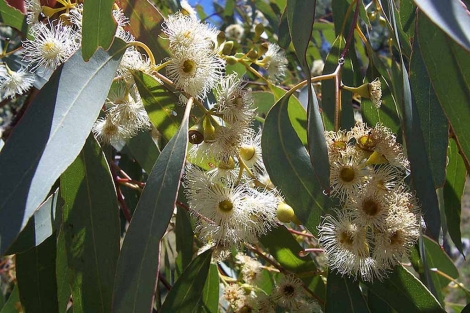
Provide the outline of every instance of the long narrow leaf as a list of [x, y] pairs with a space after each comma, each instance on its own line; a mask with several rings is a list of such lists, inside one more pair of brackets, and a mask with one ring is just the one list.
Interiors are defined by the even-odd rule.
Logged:
[[126, 235], [118, 262], [114, 291], [112, 312], [132, 313], [151, 312], [152, 303], [159, 266], [159, 256], [160, 252], [159, 243], [168, 226], [174, 207], [178, 192], [182, 170], [185, 160], [188, 138], [188, 121], [190, 109], [188, 105], [180, 128], [173, 138], [165, 147], [156, 162], [151, 172], [136, 209]]

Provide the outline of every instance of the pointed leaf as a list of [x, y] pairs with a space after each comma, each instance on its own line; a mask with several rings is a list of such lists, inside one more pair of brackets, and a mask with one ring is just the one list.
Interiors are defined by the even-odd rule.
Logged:
[[80, 308], [85, 312], [91, 311], [98, 312], [109, 312], [111, 307], [112, 289], [117, 260], [119, 254], [120, 232], [119, 212], [115, 189], [107, 162], [99, 146], [94, 137], [90, 134], [83, 149], [76, 159], [62, 175], [60, 179], [60, 185], [61, 195], [65, 202], [63, 212], [63, 220], [67, 252], [68, 264], [71, 271], [71, 283], [74, 308]]
[[288, 97], [282, 97], [271, 109], [265, 121], [265, 125], [263, 129], [262, 140], [263, 159], [270, 177], [273, 182], [282, 192], [286, 199], [288, 204], [292, 206], [296, 215], [313, 234], [318, 233], [316, 228], [320, 221], [320, 217], [323, 212], [329, 209], [329, 198], [323, 194], [323, 190], [318, 183], [308, 154], [296, 133], [289, 119], [288, 108]]
[[336, 271], [328, 270], [327, 287], [327, 295], [325, 312], [353, 312], [357, 313], [362, 312], [369, 313], [370, 311], [359, 288], [359, 281], [354, 281], [348, 277], [339, 275]]
[[[455, 0], [446, 1], [436, 0], [413, 0], [416, 4], [428, 17], [432, 21], [449, 36], [468, 51], [470, 51], [470, 34], [468, 31], [470, 28], [470, 17], [468, 13], [468, 10], [461, 1]], [[431, 29], [427, 30], [432, 33]]]
[[150, 174], [130, 224], [122, 246], [121, 254], [119, 258], [114, 289], [113, 306], [112, 312], [134, 313], [147, 312], [151, 311], [153, 297], [159, 265], [159, 243], [166, 230], [172, 215], [178, 192], [182, 170], [184, 165], [188, 140], [188, 120], [191, 106], [187, 106], [180, 129], [162, 151]]
[[160, 310], [161, 313], [186, 312], [199, 312], [200, 304], [203, 298], [203, 291], [209, 270], [212, 254], [212, 250], [207, 250], [192, 261], [172, 288], [168, 294]]
[[18, 286], [21, 302], [26, 312], [57, 312], [58, 308], [57, 295], [57, 289], [55, 273], [56, 244], [55, 237], [51, 236], [40, 245], [31, 249], [26, 252], [17, 254], [16, 257], [16, 273], [18, 282]]
[[0, 255], [3, 255], [34, 212], [47, 195], [51, 187], [60, 175], [73, 161], [80, 151], [104, 102], [125, 48], [123, 41], [117, 40], [109, 52], [99, 50], [89, 62], [84, 62], [79, 51], [51, 76], [50, 80], [39, 93], [15, 128], [0, 155], [0, 168], [2, 168], [2, 178], [0, 182]]
[[446, 182], [444, 189], [444, 205], [448, 231], [451, 238], [455, 245], [462, 254], [463, 252], [463, 248], [461, 238], [461, 232], [460, 228], [461, 222], [461, 210], [462, 206], [461, 201], [464, 191], [467, 173], [465, 167], [464, 161], [459, 153], [457, 145], [453, 139], [449, 140], [448, 155], [448, 160]]
[[441, 313], [445, 312], [439, 304], [435, 297], [428, 291], [424, 285], [407, 270], [401, 266], [397, 266], [389, 276], [389, 277], [382, 282], [377, 281], [373, 283], [365, 282], [365, 284], [369, 287], [369, 291], [373, 293], [385, 302], [396, 311], [401, 312], [414, 313], [412, 312]]
[[101, 47], [105, 50], [109, 48], [113, 41], [117, 26], [114, 20], [112, 12], [112, 7], [115, 0], [97, 0], [93, 1], [85, 1], [83, 5], [82, 36], [82, 40], [81, 44], [82, 48], [82, 55], [84, 60], [88, 61], [97, 49]]

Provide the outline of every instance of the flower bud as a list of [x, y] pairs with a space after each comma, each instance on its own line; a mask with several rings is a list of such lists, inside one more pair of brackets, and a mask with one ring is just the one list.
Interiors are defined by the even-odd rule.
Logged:
[[215, 134], [215, 130], [216, 130], [212, 122], [212, 118], [206, 116], [204, 119], [203, 133], [204, 135], [204, 142], [209, 143], [210, 143], [214, 142], [216, 137]]
[[231, 56], [227, 56], [225, 59], [228, 65], [233, 65], [237, 64], [238, 61], [236, 57]]
[[255, 26], [255, 37], [260, 37], [264, 31], [264, 25], [260, 23]]
[[257, 54], [256, 50], [252, 49], [247, 53], [247, 57], [252, 60], [257, 60], [258, 58], [258, 52]]
[[268, 51], [269, 45], [268, 43], [263, 43], [259, 46], [258, 57], [261, 57]]
[[219, 31], [218, 35], [217, 36], [217, 42], [219, 46], [223, 44], [225, 41], [225, 37], [226, 39], [225, 33], [223, 31]]
[[230, 55], [234, 45], [233, 41], [228, 41], [224, 43], [223, 46], [222, 50], [222, 54], [226, 55]]
[[276, 215], [277, 213], [277, 217], [279, 220], [280, 221], [284, 223], [288, 223], [292, 221], [295, 216], [295, 214], [293, 208], [284, 202], [280, 202], [277, 208]]

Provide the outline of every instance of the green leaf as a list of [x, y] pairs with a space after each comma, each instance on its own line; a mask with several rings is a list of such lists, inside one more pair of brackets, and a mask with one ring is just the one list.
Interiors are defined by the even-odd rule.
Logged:
[[180, 263], [178, 275], [181, 275], [184, 269], [188, 266], [192, 259], [193, 253], [193, 239], [194, 235], [189, 214], [189, 213], [180, 207], [178, 207], [177, 210], [175, 231], [176, 235], [176, 249], [178, 253], [178, 259], [175, 261]]
[[358, 312], [370, 312], [370, 311], [359, 288], [359, 281], [354, 281], [350, 278], [340, 275], [334, 271], [328, 270], [327, 287], [327, 291], [325, 312]]
[[423, 209], [424, 217], [427, 227], [426, 231], [433, 238], [438, 239], [440, 233], [441, 225], [439, 209], [436, 193], [430, 169], [428, 158], [426, 153], [426, 149], [422, 132], [420, 118], [417, 110], [417, 106], [412, 99], [411, 90], [406, 69], [402, 62], [402, 78], [401, 82], [403, 85], [403, 125], [408, 157], [410, 163], [412, 183], [416, 192], [418, 198]]
[[28, 29], [28, 25], [26, 22], [26, 16], [16, 9], [12, 7], [4, 0], [0, 0], [0, 23], [15, 28], [21, 32], [26, 35]]
[[150, 1], [132, 0], [121, 0], [119, 4], [124, 13], [129, 19], [129, 23], [127, 27], [130, 31], [137, 41], [144, 42], [150, 49], [154, 55], [157, 63], [169, 56], [167, 51], [168, 41], [164, 39], [160, 36], [162, 32], [162, 25], [164, 18], [159, 10]]
[[460, 154], [455, 140], [451, 139], [449, 142], [448, 153], [448, 160], [446, 182], [444, 189], [444, 205], [449, 235], [457, 248], [463, 255], [463, 249], [462, 245], [460, 228], [461, 222], [461, 201], [465, 186], [465, 183], [467, 174], [464, 162]]
[[261, 243], [281, 266], [285, 269], [300, 275], [300, 277], [315, 274], [317, 269], [310, 256], [299, 257], [299, 254], [303, 249], [286, 228], [285, 226], [278, 226], [259, 239]]
[[413, 97], [418, 110], [421, 128], [424, 137], [424, 141], [435, 188], [443, 187], [445, 183], [445, 171], [447, 154], [446, 148], [448, 145], [448, 121], [436, 96], [432, 86], [419, 50], [419, 46], [416, 40], [413, 46], [413, 55], [411, 60], [410, 77], [410, 82], [413, 92]]
[[161, 84], [153, 77], [142, 72], [134, 72], [134, 78], [146, 110], [152, 123], [163, 135], [166, 140], [170, 140], [177, 131], [181, 122], [184, 109], [183, 106], [178, 105], [179, 101], [178, 97]]
[[113, 312], [134, 313], [147, 312], [151, 310], [156, 278], [159, 266], [159, 243], [166, 230], [174, 209], [179, 187], [182, 169], [184, 165], [188, 140], [188, 120], [191, 106], [187, 106], [180, 129], [165, 147], [156, 162], [150, 174], [130, 224], [122, 246], [121, 254], [119, 258], [114, 289], [113, 304]]
[[369, 291], [373, 293], [385, 302], [391, 307], [398, 312], [408, 312], [406, 313], [421, 312], [431, 313], [438, 312], [445, 312], [439, 304], [435, 297], [428, 291], [424, 285], [402, 266], [398, 266], [389, 274], [389, 278], [384, 280], [383, 282], [378, 281], [374, 283], [364, 282], [369, 288]]
[[323, 212], [329, 209], [329, 198], [323, 194], [322, 188], [319, 188], [313, 167], [310, 161], [310, 157], [296, 133], [289, 119], [288, 110], [288, 97], [282, 97], [271, 109], [265, 121], [265, 125], [263, 129], [262, 140], [263, 159], [270, 177], [273, 182], [282, 192], [286, 199], [288, 204], [292, 206], [296, 215], [313, 234], [318, 233], [316, 228], [320, 221], [320, 217]]
[[368, 289], [367, 299], [367, 303], [370, 311], [373, 312], [388, 313], [392, 313], [394, 312], [392, 308], [385, 302], [384, 301], [369, 290]]
[[312, 29], [314, 23], [315, 9], [316, 1], [306, 0], [288, 0], [286, 8], [290, 36], [298, 59], [303, 67], [304, 74], [306, 75], [306, 79], [310, 80], [310, 73], [305, 55], [311, 37]]
[[21, 302], [26, 312], [58, 312], [57, 290], [55, 271], [56, 246], [55, 237], [51, 236], [40, 245], [31, 249], [26, 252], [17, 254], [16, 257], [16, 271], [18, 286]]
[[62, 175], [60, 179], [60, 185], [61, 195], [65, 202], [63, 213], [63, 230], [65, 235], [68, 263], [71, 273], [72, 296], [74, 300], [74, 309], [80, 308], [82, 311], [109, 312], [111, 308], [112, 289], [117, 260], [119, 254], [120, 232], [119, 212], [115, 189], [107, 162], [92, 134], [87, 140], [83, 149], [76, 159]]
[[202, 312], [217, 313], [219, 304], [219, 278], [218, 269], [216, 264], [210, 264], [209, 271], [204, 287], [203, 291], [202, 306]]
[[438, 270], [442, 272], [455, 279], [459, 278], [459, 273], [453, 262], [440, 246], [436, 242], [425, 236], [423, 236], [423, 239], [426, 252], [426, 257], [428, 265], [430, 269], [432, 281], [437, 290], [439, 299], [442, 304], [444, 303], [444, 290], [448, 285], [451, 281], [443, 276], [438, 274], [434, 269]]
[[[468, 10], [463, 4], [463, 3], [457, 0], [444, 1], [436, 0], [414, 0], [417, 6], [426, 14], [428, 18], [456, 42], [470, 52], [470, 34], [467, 30], [470, 29], [470, 17], [468, 14]], [[432, 36], [433, 31], [429, 28], [428, 31]], [[421, 22], [421, 18], [419, 18], [419, 22]]]
[[[330, 190], [330, 166], [328, 157], [328, 153], [325, 136], [324, 135], [324, 128], [320, 113], [320, 109], [316, 95], [313, 88], [310, 86], [313, 97], [308, 104], [308, 149], [312, 165], [319, 184], [323, 190]], [[307, 88], [309, 88], [308, 84]]]
[[49, 237], [51, 236], [58, 226], [56, 219], [58, 216], [56, 212], [57, 210], [63, 203], [59, 197], [57, 189], [53, 194], [48, 197], [45, 202], [41, 204], [39, 208], [29, 220], [27, 224], [18, 237], [9, 249], [6, 254], [14, 254], [25, 251], [40, 244]]
[[266, 117], [265, 116], [269, 111], [273, 105], [274, 105], [275, 101], [273, 93], [269, 92], [261, 91], [255, 91], [253, 92], [252, 93], [252, 97], [254, 102], [254, 106], [256, 109], [256, 113], [262, 117]]
[[141, 132], [136, 136], [127, 141], [126, 145], [129, 149], [132, 155], [141, 166], [149, 174], [157, 159], [160, 154], [160, 150], [151, 136], [150, 132]]
[[17, 313], [19, 312], [21, 308], [21, 304], [18, 289], [18, 285], [15, 285], [14, 288], [7, 301], [0, 311], [0, 313]]
[[177, 281], [168, 294], [160, 310], [161, 313], [186, 312], [199, 312], [200, 304], [203, 298], [203, 293], [204, 287], [209, 271], [212, 254], [212, 250], [207, 250], [192, 261]]
[[[307, 117], [306, 110], [298, 99], [298, 98], [294, 96], [290, 96], [288, 100], [288, 114], [290, 122], [292, 125], [302, 143], [302, 145], [307, 146]], [[270, 88], [273, 93], [274, 97], [276, 101], [280, 100], [287, 92], [283, 89], [274, 85], [270, 85]]]
[[468, 126], [470, 123], [470, 90], [468, 74], [462, 65], [468, 63], [468, 53], [464, 52], [454, 43], [423, 14], [418, 15], [418, 37], [421, 54], [435, 92], [440, 103], [451, 125], [457, 141], [461, 148], [464, 158], [468, 164], [470, 154], [470, 134]]
[[51, 187], [60, 175], [73, 161], [80, 151], [105, 100], [113, 78], [125, 48], [124, 42], [117, 40], [108, 52], [99, 50], [89, 62], [84, 62], [79, 51], [51, 76], [50, 80], [41, 90], [11, 134], [0, 155], [0, 168], [2, 168], [2, 180], [0, 180], [0, 254], [2, 256], [48, 193]]
[[279, 46], [286, 50], [289, 46], [291, 42], [291, 37], [289, 31], [289, 26], [287, 16], [287, 8], [286, 8], [281, 16], [281, 19], [279, 25], [278, 42]]
[[72, 278], [72, 270], [69, 268], [67, 254], [67, 245], [65, 236], [64, 231], [64, 225], [61, 225], [61, 228], [58, 232], [57, 236], [56, 259], [56, 275], [57, 287], [58, 309], [58, 313], [66, 313], [68, 305], [72, 291], [69, 282]]
[[113, 17], [112, 8], [114, 0], [97, 0], [93, 1], [84, 2], [82, 26], [82, 40], [81, 44], [82, 48], [82, 55], [84, 60], [88, 61], [97, 49], [101, 47], [106, 50], [111, 46], [116, 30], [116, 24]]

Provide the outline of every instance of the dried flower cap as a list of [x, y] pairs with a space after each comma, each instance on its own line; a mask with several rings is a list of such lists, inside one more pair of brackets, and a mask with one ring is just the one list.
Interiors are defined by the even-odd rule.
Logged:
[[378, 109], [381, 107], [382, 101], [382, 95], [381, 82], [379, 78], [376, 78], [375, 80], [368, 84], [368, 86], [370, 98], [375, 107]]

